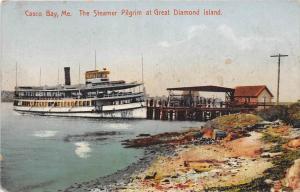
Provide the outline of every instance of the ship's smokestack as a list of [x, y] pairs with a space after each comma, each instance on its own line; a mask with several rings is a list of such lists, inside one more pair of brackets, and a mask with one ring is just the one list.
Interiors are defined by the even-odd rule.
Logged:
[[65, 85], [71, 85], [70, 74], [70, 67], [64, 67], [65, 79]]

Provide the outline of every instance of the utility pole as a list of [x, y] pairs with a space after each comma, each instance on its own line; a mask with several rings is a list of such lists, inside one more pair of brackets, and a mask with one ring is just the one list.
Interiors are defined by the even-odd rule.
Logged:
[[289, 55], [283, 55], [279, 53], [278, 55], [272, 55], [269, 57], [278, 57], [278, 69], [277, 84], [277, 94], [276, 103], [278, 106], [279, 102], [279, 96], [280, 82], [280, 65], [281, 57], [286, 57]]

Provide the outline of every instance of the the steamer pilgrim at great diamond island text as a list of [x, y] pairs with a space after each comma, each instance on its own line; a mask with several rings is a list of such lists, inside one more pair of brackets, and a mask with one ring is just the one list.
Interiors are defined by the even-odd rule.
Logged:
[[[79, 14], [79, 16], [86, 17], [102, 17], [123, 16], [127, 17], [148, 16], [218, 16], [222, 15], [222, 10], [220, 9], [202, 9], [198, 8], [200, 9], [190, 9], [186, 10], [178, 9], [156, 9], [138, 10], [134, 9], [134, 10], [125, 9], [117, 10], [105, 10], [94, 9], [92, 10], [80, 9], [74, 14]], [[55, 18], [64, 17], [69, 17], [73, 15], [72, 11], [66, 10], [43, 10], [45, 11], [37, 10], [25, 10], [24, 12], [25, 16], [34, 17], [41, 17], [43, 16]]]

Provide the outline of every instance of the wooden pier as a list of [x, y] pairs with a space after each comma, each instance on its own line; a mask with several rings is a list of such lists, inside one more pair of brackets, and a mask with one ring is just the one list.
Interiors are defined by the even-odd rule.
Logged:
[[176, 120], [183, 121], [187, 120], [194, 121], [207, 121], [215, 118], [219, 116], [237, 113], [244, 112], [250, 112], [255, 110], [255, 108], [253, 107], [230, 107], [218, 108], [214, 107], [214, 108], [192, 107], [172, 107], [164, 105], [159, 105], [159, 103], [163, 103], [165, 102], [149, 100], [151, 101], [147, 101], [147, 119], [160, 120]]
[[[235, 89], [225, 87], [213, 86], [195, 86], [193, 87], [184, 87], [168, 88], [169, 94], [168, 98], [162, 99], [150, 99], [146, 101], [147, 111], [147, 119], [160, 120], [177, 120], [182, 121], [186, 120], [195, 121], [205, 121], [213, 119], [220, 116], [225, 115], [237, 113], [247, 113], [255, 111], [259, 108], [264, 109], [267, 107], [275, 105], [274, 103], [268, 102], [257, 102], [259, 101], [251, 102], [251, 98], [247, 98], [246, 102], [235, 101], [234, 94]], [[225, 100], [217, 100], [217, 98], [208, 98], [202, 97], [196, 92], [210, 92], [225, 93]], [[178, 94], [173, 93], [175, 91], [182, 91]]]

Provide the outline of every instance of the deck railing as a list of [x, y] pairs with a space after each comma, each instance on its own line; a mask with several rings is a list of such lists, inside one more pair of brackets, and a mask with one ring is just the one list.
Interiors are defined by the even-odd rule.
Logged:
[[34, 100], [54, 100], [71, 99], [84, 99], [101, 98], [111, 98], [116, 97], [133, 96], [138, 96], [143, 94], [143, 92], [134, 92], [136, 93], [129, 92], [126, 92], [122, 93], [117, 93], [109, 94], [97, 95], [83, 96], [77, 97], [79, 96], [59, 97], [42, 97], [36, 96], [34, 97], [30, 96], [14, 97], [14, 99]]

